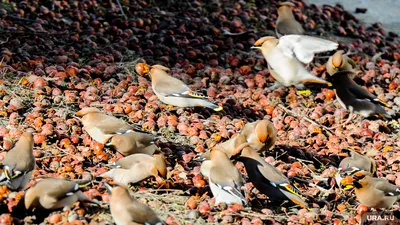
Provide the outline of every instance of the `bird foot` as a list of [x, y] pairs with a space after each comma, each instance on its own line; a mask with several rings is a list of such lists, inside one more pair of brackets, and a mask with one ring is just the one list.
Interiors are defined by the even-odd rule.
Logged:
[[[301, 89], [301, 90], [305, 89], [305, 85], [303, 84], [297, 84], [293, 86], [297, 87], [295, 88], [297, 89]], [[307, 89], [307, 90], [304, 91], [310, 91], [311, 93], [311, 91]]]
[[306, 90], [300, 90], [296, 92], [300, 95], [310, 95], [311, 93], [312, 92], [308, 89]]
[[281, 83], [277, 82], [276, 81], [273, 85], [268, 88], [269, 91], [273, 91], [278, 88], [283, 86]]

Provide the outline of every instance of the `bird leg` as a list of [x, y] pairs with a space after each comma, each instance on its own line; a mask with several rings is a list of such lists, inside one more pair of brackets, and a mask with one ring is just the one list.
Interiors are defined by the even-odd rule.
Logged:
[[350, 112], [350, 113], [347, 120], [342, 124], [337, 125], [329, 128], [329, 130], [335, 129], [339, 127], [344, 126], [347, 124], [358, 115], [356, 114], [355, 114], [352, 112]]
[[284, 86], [282, 84], [276, 81], [273, 85], [268, 88], [270, 90], [268, 91], [272, 91], [278, 88]]
[[350, 113], [347, 120], [340, 126], [343, 126], [347, 124], [353, 119], [355, 119], [351, 117], [356, 117], [357, 115], [352, 112], [350, 112]]
[[[293, 85], [297, 88], [295, 89], [301, 89], [301, 90], [305, 89], [305, 85], [300, 83], [300, 84]], [[304, 91], [311, 91], [307, 89], [307, 90]]]

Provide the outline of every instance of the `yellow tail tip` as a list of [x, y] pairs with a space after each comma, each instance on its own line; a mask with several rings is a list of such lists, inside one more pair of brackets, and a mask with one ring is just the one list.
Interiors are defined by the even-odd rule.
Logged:
[[352, 189], [355, 187], [352, 185], [347, 185], [342, 189], [345, 191], [347, 191]]
[[327, 86], [332, 87], [333, 86], [332, 83], [329, 82], [328, 81]]
[[224, 109], [222, 108], [224, 107], [220, 106], [219, 107], [214, 109], [214, 111], [218, 112]]
[[307, 95], [311, 94], [311, 92], [308, 88], [307, 90], [299, 90], [298, 93], [300, 95]]
[[384, 101], [380, 100], [379, 101], [379, 102], [387, 107], [388, 107], [388, 103]]

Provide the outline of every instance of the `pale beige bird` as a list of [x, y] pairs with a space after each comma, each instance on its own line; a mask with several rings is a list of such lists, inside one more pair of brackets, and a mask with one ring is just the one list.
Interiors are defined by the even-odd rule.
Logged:
[[268, 64], [268, 67], [271, 74], [277, 81], [270, 89], [274, 89], [282, 85], [287, 87], [293, 85], [294, 85], [298, 88], [303, 88], [303, 84], [308, 83], [330, 84], [328, 82], [315, 76], [308, 71], [306, 69], [303, 64], [308, 64], [313, 60], [314, 54], [322, 52], [334, 50], [338, 47], [337, 43], [319, 38], [301, 35], [285, 35], [278, 39], [274, 37], [270, 36], [263, 37], [256, 41], [252, 48], [260, 49]]
[[276, 24], [275, 31], [278, 38], [279, 38], [285, 35], [296, 34], [303, 35], [305, 32], [302, 26], [295, 18], [292, 11], [295, 6], [295, 4], [291, 2], [282, 2], [284, 3], [280, 3], [280, 7], [278, 9], [278, 18], [276, 22]]
[[149, 74], [151, 78], [152, 84], [152, 88], [154, 92], [160, 100], [162, 102], [171, 105], [181, 107], [194, 107], [198, 106], [205, 107], [212, 109], [215, 111], [220, 111], [224, 108], [208, 101], [206, 96], [201, 95], [193, 91], [185, 84], [180, 80], [169, 75], [169, 68], [159, 65], [152, 65]]
[[162, 225], [163, 223], [158, 217], [154, 211], [148, 206], [136, 200], [130, 195], [129, 190], [121, 186], [117, 186], [112, 188], [106, 183], [106, 188], [111, 192], [110, 201], [110, 209], [114, 222], [118, 225], [139, 225], [143, 224], [154, 225]]
[[83, 125], [84, 130], [96, 141], [103, 144], [106, 144], [108, 140], [116, 134], [121, 134], [128, 133], [133, 131], [137, 131], [137, 129], [121, 120], [113, 116], [107, 115], [101, 112], [99, 109], [91, 107], [86, 107], [76, 113], [76, 116], [82, 116], [81, 121]]
[[[277, 139], [277, 133], [275, 128], [271, 122], [267, 120], [258, 120], [258, 121], [247, 123], [237, 136], [219, 144], [217, 146], [222, 148], [228, 156], [229, 158], [233, 156], [238, 149], [240, 145], [248, 142], [256, 151], [267, 151], [273, 147]], [[201, 158], [206, 159], [210, 159], [210, 150], [201, 155]]]
[[237, 203], [243, 205], [247, 205], [247, 203], [244, 192], [242, 190], [244, 186], [244, 181], [241, 174], [235, 166], [230, 160], [224, 150], [220, 147], [214, 147], [211, 152], [211, 160], [204, 161], [201, 167], [201, 171], [203, 175], [209, 177], [209, 184], [212, 192], [215, 198], [215, 204], [224, 203], [229, 204], [233, 203]]
[[333, 75], [340, 71], [354, 71], [353, 69], [356, 65], [356, 64], [352, 59], [345, 55], [343, 50], [340, 50], [335, 53], [335, 54], [331, 56], [326, 64], [326, 69], [329, 75]]
[[243, 150], [241, 151], [240, 160], [244, 165], [249, 178], [252, 183], [261, 193], [265, 194], [272, 200], [279, 201], [286, 200], [290, 200], [295, 203], [305, 208], [309, 209], [309, 207], [305, 200], [306, 198], [295, 186], [291, 184], [288, 178], [284, 176], [281, 172], [274, 167], [268, 163], [249, 145], [243, 147]]
[[68, 180], [53, 178], [46, 178], [38, 182], [31, 188], [27, 190], [24, 196], [24, 200], [25, 208], [28, 210], [40, 209], [51, 210], [61, 209], [66, 210], [71, 209], [74, 203], [78, 201], [90, 201], [90, 199], [85, 195], [81, 191], [78, 183]]
[[150, 155], [154, 154], [154, 153], [158, 148], [154, 143], [155, 138], [153, 135], [146, 133], [133, 131], [128, 133], [122, 134], [118, 134], [114, 135], [106, 145], [109, 146], [113, 146], [115, 149], [117, 151], [125, 156], [137, 153], [142, 153]]
[[117, 184], [127, 187], [129, 183], [136, 183], [153, 176], [160, 176], [165, 178], [167, 174], [167, 170], [166, 166], [165, 157], [163, 154], [160, 154], [152, 156], [145, 154], [138, 153], [136, 154], [130, 155], [119, 160], [116, 163], [117, 168], [112, 169], [109, 171], [100, 175], [100, 177], [108, 177], [113, 179]]
[[22, 190], [26, 187], [29, 182], [35, 167], [35, 159], [33, 153], [33, 135], [29, 132], [24, 132], [21, 136], [12, 149], [7, 153], [2, 162], [3, 166], [3, 172], [0, 177], [0, 184], [5, 185], [12, 190]]
[[362, 204], [368, 207], [375, 208], [380, 208], [385, 209], [389, 208], [396, 202], [400, 201], [400, 188], [392, 184], [387, 180], [383, 178], [374, 178], [369, 172], [365, 171], [359, 171], [350, 176], [348, 176], [343, 179], [341, 183], [345, 186], [345, 190], [355, 188], [355, 193], [358, 201]]
[[[234, 155], [238, 147], [239, 146], [244, 143], [247, 143], [246, 137], [243, 135], [239, 134], [234, 137], [228, 140], [217, 145], [215, 146], [218, 147], [224, 150], [224, 151], [230, 159], [233, 155]], [[200, 157], [202, 159], [210, 160], [211, 155], [211, 151], [207, 150], [209, 151], [204, 152]], [[241, 148], [238, 149], [241, 150]]]
[[264, 151], [268, 150], [272, 147], [273, 147], [277, 139], [277, 134], [276, 130], [274, 126], [270, 121], [266, 120], [259, 120], [254, 122], [246, 124], [240, 133], [242, 135], [247, 138], [246, 139], [249, 144], [250, 142], [250, 146], [257, 151]]

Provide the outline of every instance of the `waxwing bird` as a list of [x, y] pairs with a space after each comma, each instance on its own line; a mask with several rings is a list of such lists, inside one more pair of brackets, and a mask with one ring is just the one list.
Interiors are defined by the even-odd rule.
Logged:
[[138, 153], [123, 158], [116, 162], [117, 168], [112, 169], [109, 171], [100, 175], [100, 177], [108, 177], [113, 179], [119, 185], [127, 187], [129, 183], [136, 183], [141, 181], [152, 176], [160, 176], [165, 178], [167, 174], [167, 170], [165, 160], [165, 156], [162, 154], [160, 154], [153, 156]]
[[272, 36], [263, 37], [257, 40], [252, 48], [260, 49], [264, 57], [268, 63], [268, 67], [271, 74], [277, 81], [270, 89], [274, 89], [282, 85], [287, 87], [293, 85], [299, 88], [303, 88], [302, 84], [311, 83], [329, 84], [328, 82], [311, 74], [304, 66], [303, 63], [306, 64], [310, 63], [314, 59], [314, 54], [322, 52], [334, 50], [338, 47], [337, 43], [331, 41], [309, 36], [299, 35], [285, 35], [278, 39]]
[[32, 175], [33, 171], [35, 167], [35, 159], [33, 153], [33, 135], [29, 132], [24, 132], [14, 146], [7, 154], [2, 162], [3, 166], [3, 172], [0, 177], [0, 184], [5, 185], [12, 190], [23, 190], [27, 185]]
[[154, 143], [155, 137], [152, 135], [147, 133], [139, 132], [132, 131], [132, 132], [122, 134], [118, 134], [114, 135], [106, 145], [108, 146], [112, 146], [120, 153], [126, 156], [137, 153], [142, 153], [152, 155], [158, 148]]
[[[216, 146], [223, 150], [229, 158], [236, 154], [235, 152], [242, 149], [240, 146], [241, 146], [241, 144], [247, 143], [246, 137], [244, 135], [238, 134], [238, 135], [228, 140], [217, 145]], [[200, 158], [209, 160], [211, 155], [211, 151], [207, 151], [200, 156], [202, 157]]]
[[251, 123], [247, 123], [242, 130], [240, 134], [247, 138], [246, 139], [247, 141], [253, 149], [257, 151], [268, 150], [272, 147], [273, 147], [277, 139], [277, 133], [275, 128], [271, 122], [267, 120], [259, 120]]
[[[217, 145], [217, 146], [222, 147], [230, 159], [238, 149], [241, 150], [240, 145], [248, 142], [256, 151], [261, 151], [268, 150], [273, 147], [277, 139], [277, 133], [275, 128], [271, 122], [267, 120], [258, 120], [258, 121], [247, 123], [241, 131], [240, 134], [228, 140]], [[202, 155], [202, 158], [210, 159], [210, 152], [207, 152]]]
[[331, 76], [340, 71], [352, 71], [356, 64], [355, 63], [352, 59], [345, 55], [343, 50], [340, 50], [335, 53], [335, 54], [331, 56], [326, 64], [326, 69], [329, 75], [331, 75]]
[[309, 207], [305, 200], [306, 199], [295, 186], [291, 184], [288, 178], [284, 176], [281, 172], [274, 167], [268, 163], [250, 146], [245, 146], [241, 152], [239, 160], [243, 162], [248, 175], [249, 179], [258, 190], [262, 193], [267, 195], [271, 200], [275, 200], [279, 201], [288, 199], [304, 208], [309, 209]]
[[214, 147], [211, 152], [211, 160], [204, 161], [201, 167], [201, 171], [203, 175], [208, 177], [211, 190], [215, 198], [215, 204], [224, 203], [229, 204], [233, 203], [237, 203], [243, 205], [247, 204], [245, 196], [241, 190], [244, 185], [244, 181], [238, 169], [234, 166], [225, 152], [221, 147]]
[[161, 102], [175, 106], [182, 107], [194, 107], [198, 106], [205, 107], [212, 109], [215, 111], [220, 111], [224, 108], [208, 101], [206, 96], [201, 95], [193, 91], [185, 84], [180, 80], [169, 75], [169, 69], [163, 66], [159, 65], [152, 65], [149, 74], [151, 78], [152, 84], [152, 88], [154, 92], [160, 100]]
[[344, 175], [349, 175], [355, 172], [362, 170], [369, 172], [373, 175], [376, 171], [376, 162], [371, 158], [367, 156], [362, 155], [356, 152], [357, 151], [350, 150], [349, 153], [350, 156], [343, 159], [340, 163], [335, 177], [336, 181], [336, 184], [340, 184], [342, 179]]
[[31, 188], [27, 190], [24, 196], [24, 203], [27, 210], [41, 209], [50, 210], [54, 210], [63, 208], [65, 210], [70, 209], [75, 202], [80, 201], [90, 201], [88, 197], [82, 193], [79, 188], [79, 184], [73, 181], [55, 178], [46, 178], [38, 182]]
[[148, 206], [136, 200], [130, 195], [129, 190], [121, 186], [117, 186], [112, 188], [107, 184], [105, 184], [106, 188], [111, 192], [110, 201], [110, 209], [114, 222], [118, 225], [138, 225], [142, 224], [155, 225], [162, 225], [163, 223], [158, 217], [154, 211]]
[[347, 124], [353, 116], [353, 113], [357, 113], [365, 117], [370, 117], [376, 115], [376, 114], [386, 119], [391, 119], [391, 117], [385, 110], [382, 106], [386, 106], [386, 103], [382, 101], [354, 82], [350, 77], [354, 77], [354, 72], [350, 71], [340, 71], [329, 77], [333, 88], [337, 98], [342, 107], [349, 110], [350, 114], [348, 120], [344, 123]]
[[113, 116], [107, 115], [102, 113], [99, 109], [91, 107], [86, 107], [76, 113], [76, 116], [82, 116], [81, 121], [83, 125], [84, 130], [96, 141], [103, 144], [106, 144], [108, 140], [116, 134], [121, 134], [128, 133], [134, 131], [138, 131], [138, 129], [133, 127], [129, 125], [123, 121]]
[[350, 176], [345, 177], [342, 181], [342, 185], [345, 185], [347, 190], [353, 188], [355, 189], [355, 193], [358, 201], [362, 204], [368, 207], [375, 208], [382, 208], [384, 209], [389, 208], [396, 202], [400, 200], [400, 188], [390, 183], [385, 179], [381, 178], [374, 178], [369, 172], [365, 171], [359, 171]]
[[376, 162], [371, 158], [367, 156], [361, 155], [362, 154], [355, 152], [357, 151], [350, 150], [349, 155], [350, 153], [350, 156], [345, 158], [340, 162], [339, 166], [339, 170], [343, 170], [350, 167], [355, 168], [369, 172], [373, 175], [376, 171]]
[[302, 26], [295, 18], [293, 14], [292, 10], [294, 6], [296, 5], [291, 2], [283, 2], [278, 9], [278, 18], [276, 22], [276, 24], [275, 31], [278, 38], [282, 37], [284, 35], [296, 34], [301, 35], [305, 32]]

